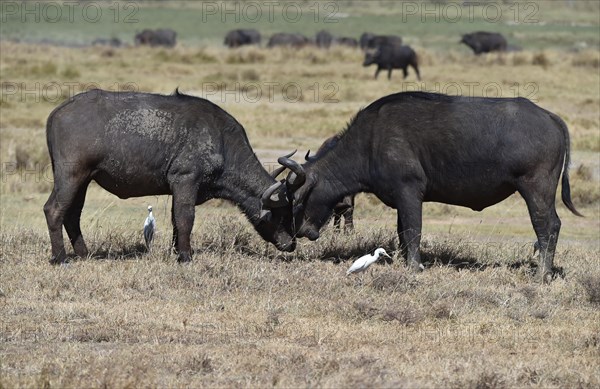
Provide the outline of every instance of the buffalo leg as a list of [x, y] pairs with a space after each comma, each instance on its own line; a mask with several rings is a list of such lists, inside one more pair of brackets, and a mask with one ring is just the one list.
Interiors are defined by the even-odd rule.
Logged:
[[341, 229], [340, 226], [341, 220], [341, 216], [339, 212], [335, 211], [334, 212], [334, 227], [336, 231], [339, 231]]
[[411, 65], [415, 71], [417, 76], [417, 78], [420, 82], [421, 79], [420, 74], [418, 67], [418, 64], [415, 62], [411, 64]]
[[407, 247], [405, 241], [404, 242], [402, 231], [404, 231], [404, 229], [401, 217], [400, 218], [400, 214], [398, 211], [397, 223], [397, 227], [399, 239], [399, 245], [401, 256], [408, 261], [408, 256]]
[[378, 75], [381, 70], [381, 68], [382, 67], [378, 66], [375, 73], [374, 78], [377, 79]]
[[353, 223], [353, 209], [351, 206], [344, 214], [344, 231], [347, 232], [352, 232], [354, 228]]
[[407, 67], [403, 67], [405, 68], [402, 68], [403, 73], [403, 77], [405, 80], [408, 76], [408, 71]]
[[[79, 179], [71, 176], [62, 178], [60, 174], [56, 174], [54, 186], [53, 190], [44, 206], [44, 212], [46, 217], [52, 249], [52, 256], [49, 263], [56, 264], [63, 263], [66, 259], [66, 253], [63, 238], [63, 225], [65, 216], [70, 208], [71, 208], [76, 197], [84, 180]], [[72, 233], [77, 232], [72, 229]]]
[[394, 70], [390, 67], [389, 69], [388, 67], [388, 80], [391, 80], [392, 70]]
[[400, 200], [397, 206], [398, 216], [398, 220], [402, 222], [398, 226], [398, 233], [400, 242], [406, 247], [406, 256], [409, 267], [414, 271], [420, 271], [424, 269], [421, 259], [419, 249], [421, 236], [422, 220], [422, 202], [417, 195], [404, 190]]
[[561, 226], [561, 222], [556, 212], [555, 205], [555, 190], [550, 190], [545, 188], [556, 188], [556, 184], [552, 185], [548, 185], [550, 180], [546, 179], [536, 180], [534, 179], [519, 189], [519, 192], [525, 200], [527, 205], [533, 227], [537, 236], [540, 253], [539, 258], [539, 265], [537, 273], [538, 280], [543, 283], [551, 281], [553, 263], [556, 247]]
[[344, 229], [349, 231], [347, 232], [352, 232], [354, 229], [353, 218], [353, 214], [355, 202], [355, 197], [356, 196], [352, 195], [348, 197], [347, 198], [349, 203], [349, 207], [345, 214], [344, 215], [345, 220]]
[[64, 225], [76, 255], [82, 258], [87, 257], [88, 251], [81, 232], [80, 221], [81, 215], [85, 200], [88, 184], [90, 183], [86, 182], [78, 191], [71, 206], [66, 212], [64, 220]]
[[197, 189], [192, 185], [179, 188], [174, 188], [173, 193], [173, 210], [174, 224], [177, 230], [177, 242], [178, 256], [177, 260], [180, 262], [187, 262], [191, 261], [191, 246], [190, 241], [195, 215], [195, 204]]

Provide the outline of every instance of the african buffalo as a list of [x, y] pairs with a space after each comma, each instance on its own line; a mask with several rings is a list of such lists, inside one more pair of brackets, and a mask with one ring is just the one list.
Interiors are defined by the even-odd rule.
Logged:
[[423, 269], [419, 249], [422, 221], [422, 203], [428, 201], [464, 206], [478, 211], [495, 204], [518, 192], [525, 199], [541, 252], [538, 273], [539, 280], [550, 281], [552, 273], [553, 260], [561, 224], [555, 208], [555, 195], [562, 170], [562, 201], [571, 212], [580, 216], [571, 201], [568, 168], [570, 161], [569, 133], [566, 124], [556, 115], [523, 98], [492, 98], [451, 96], [422, 92], [404, 92], [383, 97], [357, 113], [334, 146], [318, 157], [302, 165], [284, 156], [278, 161], [292, 170], [286, 179], [289, 193], [294, 193], [293, 198], [297, 236], [317, 240], [319, 231], [329, 218], [335, 205], [345, 196], [361, 192], [373, 193], [388, 206], [397, 209], [398, 231], [402, 253], [414, 270]]
[[355, 38], [347, 37], [338, 37], [334, 39], [334, 43], [337, 45], [347, 46], [350, 47], [355, 48], [358, 46], [358, 42]]
[[[334, 226], [337, 231], [340, 231], [341, 218], [344, 217], [344, 231], [351, 231], [354, 229], [353, 220], [353, 215], [355, 200], [355, 195], [348, 195], [335, 205], [333, 210]], [[339, 134], [331, 137], [324, 141], [314, 156], [310, 156], [310, 150], [306, 153], [305, 158], [306, 161], [313, 161], [318, 159], [322, 155], [335, 146], [335, 145], [339, 139]]]
[[260, 32], [254, 29], [236, 29], [228, 32], [223, 43], [230, 48], [239, 47], [245, 45], [260, 45], [261, 39]]
[[301, 34], [283, 33], [278, 33], [271, 36], [267, 45], [269, 48], [277, 46], [288, 46], [298, 48], [304, 47], [310, 43], [309, 39]]
[[322, 48], [326, 48], [326, 49], [330, 47], [334, 38], [333, 37], [329, 32], [325, 30], [321, 30], [316, 34], [315, 41], [317, 47]]
[[105, 38], [97, 38], [91, 42], [92, 46], [103, 46], [120, 47], [124, 44], [122, 42], [119, 38], [109, 38], [111, 39]]
[[135, 35], [135, 42], [136, 46], [141, 45], [148, 45], [152, 47], [159, 46], [174, 47], [176, 43], [176, 32], [171, 29], [159, 29], [155, 30], [145, 29], [141, 32]]
[[460, 43], [463, 43], [470, 47], [476, 55], [496, 51], [506, 51], [507, 47], [507, 40], [500, 34], [481, 31], [463, 35]]
[[374, 34], [366, 32], [365, 32], [360, 36], [359, 41], [359, 45], [362, 50], [366, 50], [370, 40], [376, 35]]
[[383, 45], [402, 45], [402, 39], [400, 36], [392, 35], [377, 35], [369, 33], [363, 33], [361, 36], [359, 41], [361, 49], [366, 50], [372, 49], [376, 49]]
[[144, 93], [92, 90], [77, 95], [56, 108], [50, 115], [47, 122], [47, 140], [54, 176], [54, 188], [44, 207], [52, 248], [52, 263], [61, 263], [66, 258], [62, 229], [63, 224], [75, 251], [79, 257], [86, 257], [88, 253], [80, 228], [80, 217], [89, 183], [93, 180], [106, 190], [122, 198], [156, 195], [172, 195], [173, 242], [180, 262], [190, 261], [191, 257], [190, 236], [193, 227], [195, 206], [213, 198], [225, 198], [238, 205], [263, 238], [275, 244], [280, 250], [291, 251], [296, 247], [292, 234], [291, 207], [285, 193], [285, 185], [278, 183], [268, 174], [254, 154], [242, 125], [226, 112], [209, 101], [179, 93], [169, 96]]
[[391, 79], [392, 69], [402, 69], [404, 80], [408, 75], [407, 69], [409, 65], [415, 70], [418, 80], [420, 80], [420, 73], [418, 67], [418, 59], [416, 54], [410, 46], [397, 45], [382, 45], [374, 52], [366, 52], [363, 64], [364, 68], [373, 64], [377, 64], [377, 69], [374, 76], [376, 80], [381, 69], [388, 69], [388, 79]]

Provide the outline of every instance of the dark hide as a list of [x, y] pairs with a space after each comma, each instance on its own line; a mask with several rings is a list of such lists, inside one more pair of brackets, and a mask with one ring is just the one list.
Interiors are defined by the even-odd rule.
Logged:
[[507, 41], [501, 34], [497, 33], [485, 32], [481, 31], [463, 35], [460, 43], [463, 43], [470, 47], [476, 55], [496, 51], [506, 51], [507, 47]]
[[363, 50], [366, 50], [370, 41], [370, 40], [376, 35], [371, 33], [365, 32], [360, 36], [359, 41], [360, 48]]
[[[341, 219], [344, 218], [344, 231], [349, 232], [353, 231], [354, 227], [353, 220], [353, 215], [355, 199], [355, 195], [348, 195], [335, 205], [333, 210], [334, 226], [337, 231], [341, 231]], [[305, 160], [308, 161], [315, 161], [321, 156], [329, 150], [334, 147], [339, 139], [339, 135], [335, 135], [324, 141], [314, 156], [310, 156], [310, 150], [306, 153]]]
[[283, 33], [277, 33], [270, 38], [267, 47], [271, 48], [277, 46], [288, 46], [298, 48], [300, 48], [310, 44], [310, 40], [306, 37], [301, 34]]
[[354, 48], [358, 47], [358, 42], [355, 38], [347, 37], [339, 37], [334, 39], [334, 44], [339, 45], [346, 46]]
[[333, 40], [333, 36], [329, 32], [325, 30], [321, 30], [316, 34], [315, 41], [317, 47], [322, 48], [329, 48], [331, 45]]
[[95, 45], [102, 46], [120, 47], [123, 45], [122, 41], [118, 38], [109, 38], [111, 39], [103, 38], [96, 38], [92, 43], [93, 46], [97, 46]]
[[392, 35], [376, 35], [368, 33], [363, 33], [360, 38], [360, 43], [361, 49], [366, 50], [373, 49], [377, 49], [381, 46], [386, 45], [396, 45], [398, 46], [402, 44], [402, 39], [400, 36]]
[[228, 32], [223, 43], [230, 48], [239, 47], [245, 45], [260, 45], [261, 39], [261, 35], [257, 30], [253, 29], [236, 29]]
[[170, 47], [174, 47], [176, 43], [176, 32], [171, 29], [160, 29], [154, 30], [146, 29], [139, 33], [135, 35], [135, 45], [148, 45], [152, 47], [161, 46]]

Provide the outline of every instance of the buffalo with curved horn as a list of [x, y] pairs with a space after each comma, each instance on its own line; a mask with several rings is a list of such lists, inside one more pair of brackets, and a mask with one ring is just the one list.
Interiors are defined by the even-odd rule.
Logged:
[[[65, 227], [76, 254], [86, 258], [88, 251], [81, 234], [80, 217], [89, 183], [93, 180], [106, 190], [122, 198], [156, 195], [172, 195], [173, 243], [180, 262], [191, 261], [190, 237], [195, 218], [195, 206], [213, 198], [229, 199], [242, 210], [262, 238], [274, 244], [282, 251], [293, 251], [295, 247], [291, 206], [286, 193], [287, 188], [268, 174], [254, 153], [242, 125], [222, 109], [207, 100], [179, 93], [169, 96], [145, 93], [93, 90], [77, 95], [56, 108], [50, 115], [47, 122], [47, 140], [54, 176], [54, 188], [44, 207], [52, 248], [52, 263], [60, 263], [66, 259], [62, 228]], [[281, 158], [289, 159], [293, 153]]]
[[571, 202], [568, 169], [570, 158], [569, 134], [566, 124], [556, 115], [523, 98], [492, 98], [451, 96], [421, 92], [403, 92], [381, 98], [359, 112], [331, 149], [302, 166], [289, 158], [280, 158], [279, 162], [292, 170], [287, 179], [288, 190], [292, 190], [297, 236], [316, 240], [319, 236], [319, 230], [329, 218], [335, 205], [345, 196], [361, 192], [372, 192], [385, 204], [397, 210], [398, 232], [402, 253], [414, 270], [423, 270], [419, 250], [422, 221], [422, 203], [428, 201], [464, 206], [480, 211], [505, 199], [518, 191], [526, 202], [541, 254], [538, 270], [539, 281], [548, 282], [552, 277], [553, 261], [561, 224], [555, 208], [555, 193], [562, 172], [562, 201], [572, 213], [581, 216]]

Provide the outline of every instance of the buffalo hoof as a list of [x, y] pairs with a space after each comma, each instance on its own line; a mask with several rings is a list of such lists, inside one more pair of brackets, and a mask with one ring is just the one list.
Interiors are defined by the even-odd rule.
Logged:
[[78, 257], [84, 259], [88, 257], [89, 253], [87, 249], [83, 250], [77, 250], [75, 253]]
[[541, 284], [550, 284], [552, 280], [553, 276], [553, 274], [551, 271], [541, 270], [537, 272], [536, 277], [537, 282]]
[[178, 254], [177, 261], [180, 263], [186, 263], [191, 262], [192, 259], [190, 254], [187, 252], [181, 252]]
[[410, 261], [409, 263], [409, 267], [412, 272], [415, 273], [419, 273], [423, 271], [424, 269], [424, 265], [421, 263], [414, 261]]
[[60, 254], [51, 258], [49, 262], [52, 265], [59, 265], [65, 263], [67, 258], [65, 253], [61, 253], [63, 254]]

